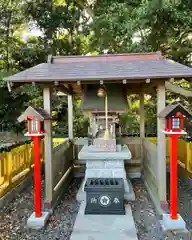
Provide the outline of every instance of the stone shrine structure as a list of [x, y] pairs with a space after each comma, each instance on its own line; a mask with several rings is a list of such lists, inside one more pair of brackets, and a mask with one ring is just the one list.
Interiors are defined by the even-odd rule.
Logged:
[[[42, 88], [44, 109], [48, 114], [52, 114], [52, 99], [53, 91], [60, 91], [68, 95], [68, 137], [70, 141], [68, 148], [72, 151], [74, 137], [73, 130], [73, 96], [83, 96], [82, 107], [83, 110], [91, 113], [95, 112], [99, 113], [104, 112], [105, 107], [105, 103], [104, 99], [98, 97], [96, 91], [102, 84], [106, 85], [108, 101], [108, 113], [113, 110], [116, 113], [127, 110], [126, 96], [129, 94], [139, 94], [140, 108], [139, 112], [140, 118], [140, 135], [139, 139], [133, 141], [129, 140], [129, 146], [137, 150], [132, 150], [134, 164], [138, 164], [139, 168], [143, 170], [143, 178], [156, 208], [160, 214], [168, 209], [166, 185], [166, 139], [163, 130], [165, 127], [165, 119], [158, 117], [166, 105], [166, 89], [175, 92], [187, 95], [187, 91], [175, 85], [173, 82], [182, 79], [191, 80], [192, 76], [192, 69], [165, 57], [159, 52], [148, 52], [144, 53], [109, 54], [94, 56], [48, 56], [47, 63], [42, 63], [13, 75], [6, 78], [9, 91], [26, 84], [36, 84]], [[91, 218], [84, 215], [84, 202], [82, 202], [73, 230], [71, 240], [89, 239], [89, 238], [102, 240], [109, 239], [128, 239], [132, 232], [132, 239], [136, 240], [137, 238], [130, 206], [126, 206], [127, 215], [119, 216], [118, 221], [116, 216], [94, 216]], [[44, 123], [46, 134], [44, 141], [45, 157], [45, 196], [44, 205], [52, 214], [52, 209], [64, 190], [66, 185], [63, 181], [71, 179], [73, 171], [78, 168], [70, 158], [66, 157], [69, 163], [68, 170], [65, 166], [67, 161], [63, 161], [63, 156], [61, 164], [58, 164], [54, 156], [52, 136], [52, 120], [46, 120]], [[94, 136], [93, 144], [85, 146], [79, 154], [79, 158], [83, 157], [87, 163], [87, 167], [86, 174], [91, 173], [90, 164], [98, 162], [106, 174], [116, 174], [115, 170], [118, 169], [113, 161], [111, 166], [111, 160], [120, 160], [119, 157], [123, 158], [124, 154], [130, 156], [130, 151], [122, 146], [118, 149], [120, 138], [118, 141], [116, 135], [116, 151], [111, 152], [95, 151], [99, 149], [95, 144], [95, 139], [101, 143], [102, 131], [99, 136]], [[157, 146], [145, 138], [145, 116], [144, 97], [146, 93], [157, 97]], [[98, 168], [92, 168], [95, 174], [101, 172]], [[122, 159], [121, 164], [116, 162], [120, 166], [122, 177], [124, 173], [122, 167]], [[136, 151], [140, 151], [141, 155], [135, 157]], [[61, 165], [63, 170], [57, 179], [55, 178], [61, 170]], [[190, 167], [186, 165], [187, 170], [191, 171]], [[81, 198], [84, 193], [81, 187]], [[63, 148], [63, 155], [67, 152]], [[92, 98], [93, 101], [88, 101]]]
[[[92, 85], [89, 89], [88, 94], [84, 93], [83, 97], [82, 106], [81, 106], [84, 111], [90, 111], [91, 117], [90, 128], [89, 130], [92, 134], [93, 141], [91, 145], [85, 145], [79, 153], [78, 158], [86, 161], [86, 167], [85, 178], [83, 182], [82, 186], [77, 197], [78, 200], [85, 200], [85, 192], [84, 190], [85, 184], [88, 178], [121, 178], [124, 180], [125, 196], [124, 196], [126, 200], [134, 200], [135, 196], [130, 182], [127, 178], [126, 173], [124, 166], [124, 159], [128, 160], [131, 159], [131, 153], [127, 146], [128, 145], [122, 145], [119, 136], [117, 140], [117, 131], [115, 128], [115, 118], [117, 118], [119, 112], [127, 111], [128, 104], [124, 95], [123, 96], [122, 88], [118, 90], [110, 86], [110, 88], [106, 87], [106, 91], [109, 91], [108, 96], [108, 101], [109, 107], [107, 116], [109, 121], [107, 125], [111, 124], [111, 128], [109, 131], [109, 137], [106, 139], [104, 135], [106, 130], [105, 123], [105, 113], [104, 104], [105, 100], [97, 97], [96, 91], [98, 90], [95, 85], [93, 89]], [[112, 105], [110, 101], [118, 102], [118, 105]], [[99, 129], [99, 123], [103, 128]], [[118, 110], [116, 106], [119, 108]]]

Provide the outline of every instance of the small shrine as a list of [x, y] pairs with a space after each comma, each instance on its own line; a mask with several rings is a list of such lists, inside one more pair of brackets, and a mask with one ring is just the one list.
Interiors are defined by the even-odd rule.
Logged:
[[[52, 96], [54, 90], [63, 92], [68, 97], [68, 128], [67, 151], [65, 145], [59, 154], [53, 151], [52, 136], [52, 123], [50, 117], [45, 117], [36, 109], [30, 109], [34, 113], [29, 116], [30, 111], [25, 113], [21, 119], [28, 120], [30, 126], [26, 134], [44, 134], [45, 158], [45, 192], [44, 207], [51, 212], [66, 186], [65, 181], [69, 181], [75, 172], [83, 174], [84, 178], [76, 197], [81, 203], [70, 240], [89, 239], [109, 239], [114, 235], [114, 239], [118, 239], [121, 234], [122, 239], [128, 239], [130, 235], [137, 239], [135, 226], [130, 204], [124, 204], [124, 199], [135, 201], [135, 196], [129, 178], [137, 178], [142, 176], [146, 184], [150, 196], [159, 214], [167, 210], [168, 206], [167, 198], [166, 169], [166, 140], [165, 135], [174, 136], [185, 132], [183, 121], [187, 113], [184, 109], [180, 110], [180, 106], [166, 106], [166, 88], [174, 90], [176, 86], [170, 80], [192, 79], [192, 69], [174, 61], [166, 58], [159, 52], [141, 53], [110, 54], [94, 56], [49, 56], [48, 61], [6, 78], [9, 88], [14, 88], [26, 84], [38, 84], [43, 89], [43, 100], [44, 110], [51, 115], [52, 109]], [[78, 158], [72, 154], [76, 144], [73, 131], [73, 96], [82, 96], [81, 108], [90, 115], [89, 135], [91, 139], [90, 144], [85, 143], [78, 153]], [[128, 137], [123, 139], [118, 121], [119, 114], [128, 110], [127, 96], [131, 94], [139, 94], [140, 107], [139, 111], [140, 125], [139, 137], [134, 139]], [[145, 94], [157, 96], [157, 145], [146, 138], [145, 127]], [[103, 217], [93, 215], [93, 219], [86, 214], [102, 214]], [[175, 170], [176, 166], [175, 161], [172, 161]], [[108, 222], [109, 228], [104, 227]], [[41, 124], [35, 120], [41, 120]], [[67, 156], [69, 151], [71, 156]], [[128, 229], [128, 225], [133, 227]], [[121, 214], [124, 216], [116, 216]]]
[[[131, 159], [131, 153], [127, 146], [121, 144], [121, 136], [118, 121], [118, 117], [119, 113], [127, 111], [128, 105], [122, 86], [118, 88], [113, 85], [105, 85], [101, 84], [97, 86], [87, 86], [88, 91], [84, 91], [82, 103], [82, 109], [85, 111], [90, 113], [90, 126], [89, 131], [91, 132], [93, 140], [91, 145], [87, 146], [85, 145], [79, 153], [78, 158], [86, 161], [86, 167], [85, 178], [82, 184], [82, 187], [77, 196], [78, 201], [85, 200], [86, 197], [85, 192], [85, 187], [91, 178], [93, 182], [97, 179], [109, 179], [109, 182], [115, 179], [122, 179], [121, 187], [122, 185], [125, 199], [130, 200], [134, 200], [135, 196], [130, 182], [126, 174], [124, 166], [124, 159]], [[88, 205], [92, 203], [87, 202]]]
[[[82, 101], [81, 108], [84, 112], [88, 112], [90, 116], [90, 120], [89, 135], [93, 137], [93, 138], [97, 137], [101, 137], [107, 127], [111, 137], [115, 135], [116, 128], [115, 126], [119, 119], [119, 114], [127, 111], [128, 105], [126, 94], [124, 90], [122, 85], [119, 84], [118, 86], [111, 84], [107, 84], [103, 85], [101, 80], [100, 84], [94, 85], [87, 85], [85, 89], [82, 97]], [[107, 112], [105, 111], [107, 107]], [[120, 128], [117, 129], [120, 131]]]

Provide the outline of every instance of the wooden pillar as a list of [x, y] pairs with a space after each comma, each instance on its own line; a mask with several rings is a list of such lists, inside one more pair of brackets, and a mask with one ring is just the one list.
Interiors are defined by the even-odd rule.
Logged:
[[[46, 133], [44, 140], [45, 152], [45, 203], [47, 208], [51, 208], [51, 206], [53, 198], [53, 153], [52, 132], [52, 120], [45, 120], [44, 123], [45, 134]], [[50, 87], [44, 87], [43, 92], [44, 108], [51, 116], [52, 114], [52, 104], [51, 99], [52, 91]]]
[[145, 124], [144, 109], [144, 93], [140, 93], [140, 138], [143, 138], [141, 139], [145, 138]]
[[96, 135], [97, 129], [96, 130], [97, 126], [96, 123], [96, 119], [95, 115], [93, 115], [92, 120], [92, 125], [93, 137], [97, 136]]
[[144, 108], [144, 93], [140, 93], [140, 135], [141, 151], [141, 163], [143, 163], [143, 150], [144, 152], [143, 145], [143, 140], [145, 137], [145, 123]]
[[73, 138], [73, 104], [72, 95], [68, 95], [68, 136], [71, 141]]
[[158, 190], [160, 202], [160, 206], [163, 208], [165, 208], [167, 207], [166, 196], [166, 142], [165, 135], [163, 132], [163, 131], [165, 127], [165, 119], [159, 118], [158, 116], [160, 112], [164, 109], [166, 104], [165, 101], [165, 83], [163, 82], [161, 83], [159, 83], [157, 87], [157, 170], [158, 176], [157, 174], [158, 184]]

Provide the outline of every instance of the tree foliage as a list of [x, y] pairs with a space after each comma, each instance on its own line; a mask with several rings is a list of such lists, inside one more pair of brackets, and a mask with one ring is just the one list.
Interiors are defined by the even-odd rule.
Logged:
[[[89, 0], [29, 0], [25, 1], [13, 0], [0, 0], [0, 7], [0, 92], [1, 96], [0, 117], [1, 126], [10, 129], [19, 129], [16, 122], [16, 118], [24, 108], [31, 104], [37, 106], [42, 106], [42, 90], [37, 86], [27, 86], [19, 87], [10, 94], [7, 89], [6, 83], [2, 81], [3, 76], [27, 69], [37, 64], [47, 61], [48, 54], [61, 55], [68, 55], [110, 53], [140, 52], [151, 51], [161, 51], [163, 55], [184, 64], [191, 66], [192, 56], [192, 2], [189, 0], [177, 0], [173, 1], [167, 0]], [[55, 121], [54, 131], [58, 134], [65, 133], [67, 128], [67, 106], [65, 97], [59, 98], [54, 94], [53, 108]], [[75, 112], [74, 125], [76, 134], [82, 134], [87, 125], [87, 117], [83, 115], [76, 102], [74, 106]], [[145, 103], [146, 107], [147, 124], [155, 127], [156, 112], [155, 105], [157, 100], [153, 97]], [[122, 116], [122, 121], [131, 123], [127, 126], [133, 130], [138, 128], [138, 112], [134, 110]], [[190, 107], [192, 106], [190, 99], [167, 92], [168, 103], [178, 100]], [[34, 34], [26, 35], [29, 29], [35, 29], [40, 29], [41, 33], [38, 37]], [[175, 83], [187, 88], [191, 88], [191, 84], [181, 79], [182, 81]], [[138, 101], [133, 99], [132, 100], [133, 105]]]

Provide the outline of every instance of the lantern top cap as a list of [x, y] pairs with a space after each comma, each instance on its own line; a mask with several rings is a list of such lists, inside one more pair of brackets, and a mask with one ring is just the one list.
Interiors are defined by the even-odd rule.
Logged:
[[165, 107], [159, 114], [158, 117], [163, 118], [169, 118], [173, 116], [177, 113], [179, 112], [189, 118], [192, 118], [192, 113], [184, 107], [179, 103], [175, 103], [177, 104], [170, 104]]
[[40, 108], [34, 108], [30, 106], [18, 117], [17, 121], [18, 120], [20, 122], [21, 122], [28, 119], [28, 118], [32, 116], [33, 118], [34, 116], [37, 120], [41, 121], [53, 119], [51, 117], [44, 109]]

